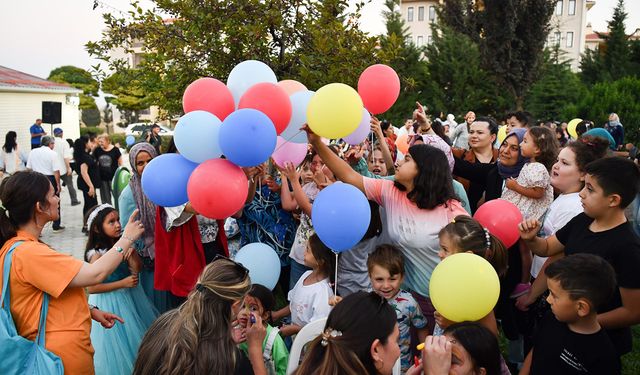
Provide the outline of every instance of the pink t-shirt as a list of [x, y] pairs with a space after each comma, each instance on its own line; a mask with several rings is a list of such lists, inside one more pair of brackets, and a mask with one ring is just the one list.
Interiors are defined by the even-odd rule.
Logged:
[[428, 290], [430, 278], [434, 268], [440, 261], [438, 254], [440, 248], [438, 235], [441, 229], [449, 223], [458, 215], [469, 215], [457, 200], [452, 200], [431, 210], [421, 209], [413, 202], [407, 198], [407, 193], [396, 188], [393, 181], [382, 179], [363, 178], [365, 190], [367, 198], [376, 202], [384, 207], [383, 230], [380, 243], [389, 243], [399, 248], [405, 259], [405, 278], [404, 282], [407, 287], [423, 296], [429, 296]]

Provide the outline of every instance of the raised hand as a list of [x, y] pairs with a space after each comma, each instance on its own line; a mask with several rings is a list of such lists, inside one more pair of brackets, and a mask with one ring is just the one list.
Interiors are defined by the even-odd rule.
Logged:
[[520, 237], [524, 240], [531, 240], [535, 238], [541, 227], [541, 223], [535, 219], [526, 219], [521, 222], [518, 226], [520, 233]]
[[137, 240], [144, 232], [145, 228], [141, 221], [138, 219], [139, 211], [137, 208], [131, 215], [123, 231], [123, 237], [132, 241]]

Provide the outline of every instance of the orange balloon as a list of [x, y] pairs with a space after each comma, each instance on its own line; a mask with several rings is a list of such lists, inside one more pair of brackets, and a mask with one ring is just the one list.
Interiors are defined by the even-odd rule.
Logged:
[[307, 89], [303, 84], [297, 81], [293, 80], [283, 80], [277, 83], [277, 85], [281, 87], [287, 93], [290, 97], [293, 93], [301, 91], [306, 91]]
[[407, 154], [409, 147], [409, 143], [408, 134], [404, 134], [397, 138], [397, 139], [395, 143], [399, 151], [403, 153], [403, 154]]

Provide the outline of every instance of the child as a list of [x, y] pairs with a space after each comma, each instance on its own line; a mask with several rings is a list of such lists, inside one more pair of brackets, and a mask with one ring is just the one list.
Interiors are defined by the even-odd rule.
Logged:
[[563, 258], [547, 267], [545, 272], [550, 293], [547, 299], [553, 314], [547, 314], [541, 324], [535, 338], [533, 347], [527, 356], [520, 374], [571, 374], [578, 373], [601, 374], [620, 374], [620, 359], [605, 331], [598, 322], [597, 310], [608, 302], [613, 294], [616, 282], [613, 269], [603, 258], [589, 254], [577, 254]]
[[[283, 340], [278, 334], [279, 330], [268, 323], [270, 319], [270, 314], [275, 304], [275, 299], [271, 291], [265, 287], [259, 284], [253, 284], [250, 290], [244, 299], [244, 306], [238, 316], [238, 322], [242, 328], [247, 326], [248, 320], [253, 318], [252, 314], [260, 316], [266, 329], [266, 335], [262, 346], [265, 365], [269, 374], [285, 375], [287, 367], [289, 354], [287, 349]], [[238, 346], [248, 354], [248, 346], [245, 341]]]
[[[142, 262], [136, 251], [132, 249], [127, 249], [124, 261], [103, 283], [88, 288], [90, 306], [95, 306], [105, 310], [111, 311], [122, 318], [126, 323], [107, 330], [103, 329], [98, 322], [92, 321], [91, 342], [95, 350], [94, 359], [96, 374], [118, 374], [131, 373], [137, 355], [138, 347], [145, 332], [159, 314], [144, 292], [142, 288], [138, 286], [138, 274], [142, 266]], [[118, 213], [110, 204], [103, 204], [92, 209], [87, 219], [88, 237], [85, 255], [85, 261], [92, 263], [98, 259], [117, 242], [121, 235], [121, 226]]]
[[327, 317], [331, 309], [329, 301], [334, 295], [331, 285], [334, 281], [334, 275], [336, 264], [335, 254], [321, 242], [317, 234], [312, 234], [307, 243], [304, 254], [304, 265], [312, 269], [302, 275], [288, 295], [289, 305], [273, 314], [273, 319], [277, 320], [284, 316], [291, 315], [292, 324], [284, 326], [279, 330], [282, 336], [291, 336], [297, 334], [301, 328], [312, 321]]
[[598, 321], [607, 332], [619, 355], [631, 352], [632, 342], [630, 326], [640, 323], [640, 308], [636, 302], [640, 299], [640, 241], [633, 231], [624, 214], [624, 210], [635, 198], [639, 189], [640, 173], [633, 161], [618, 157], [607, 157], [589, 163], [585, 168], [585, 187], [579, 192], [584, 211], [573, 218], [553, 235], [546, 238], [537, 237], [541, 223], [534, 219], [525, 220], [519, 225], [520, 235], [534, 254], [541, 256], [568, 255], [583, 253], [595, 254], [605, 259], [613, 266], [618, 284], [613, 296], [598, 311]]
[[[533, 127], [526, 131], [520, 146], [522, 156], [529, 159], [520, 172], [517, 179], [511, 178], [505, 181], [505, 188], [502, 194], [502, 198], [516, 205], [524, 218], [540, 219], [553, 201], [553, 189], [551, 185], [549, 172], [556, 160], [558, 152], [558, 143], [552, 131], [545, 127]], [[530, 250], [520, 243], [520, 250], [522, 265], [521, 281], [511, 293], [510, 298], [516, 298], [526, 293], [530, 287], [530, 272], [533, 260]]]
[[380, 245], [368, 256], [367, 265], [372, 287], [375, 292], [387, 300], [396, 312], [398, 323], [399, 333], [398, 342], [401, 352], [400, 356], [402, 372], [406, 372], [412, 365], [411, 349], [410, 344], [411, 339], [410, 328], [412, 326], [417, 329], [420, 342], [424, 342], [427, 335], [427, 323], [418, 304], [411, 294], [401, 289], [404, 276], [404, 260], [399, 250], [391, 245]]
[[[507, 253], [505, 248], [501, 241], [474, 219], [465, 215], [460, 215], [455, 217], [454, 221], [443, 228], [439, 233], [440, 249], [439, 256], [442, 261], [447, 257], [454, 254], [465, 252], [473, 253], [486, 259], [494, 268], [499, 276], [503, 276], [506, 272], [507, 266]], [[483, 325], [497, 336], [498, 332], [495, 317], [493, 311], [478, 322]], [[434, 336], [442, 335], [444, 329], [448, 327], [452, 323], [436, 312], [435, 314], [437, 324], [434, 330]]]

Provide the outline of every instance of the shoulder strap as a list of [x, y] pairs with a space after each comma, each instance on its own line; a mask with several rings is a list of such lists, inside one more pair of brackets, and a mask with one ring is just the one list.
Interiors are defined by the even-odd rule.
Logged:
[[276, 338], [277, 338], [279, 332], [279, 328], [273, 327], [267, 339], [264, 350], [263, 351], [263, 357], [266, 361], [271, 359], [272, 349]]

